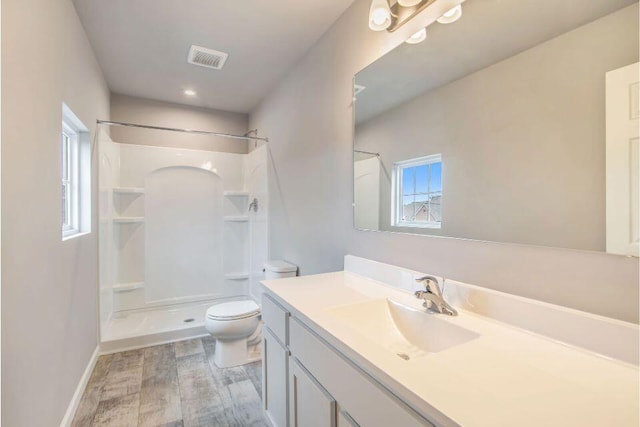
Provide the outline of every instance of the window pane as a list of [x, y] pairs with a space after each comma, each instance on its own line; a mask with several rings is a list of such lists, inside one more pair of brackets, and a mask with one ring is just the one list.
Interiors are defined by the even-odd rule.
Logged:
[[429, 166], [425, 164], [416, 167], [416, 193], [427, 193], [429, 190]]
[[69, 137], [63, 133], [62, 136], [62, 180], [69, 180], [69, 170], [68, 172], [69, 164]]
[[441, 207], [441, 195], [433, 195], [430, 200], [429, 209], [430, 209], [429, 216], [429, 221], [434, 222], [442, 222]]
[[64, 226], [68, 225], [70, 221], [69, 216], [69, 193], [68, 184], [63, 183], [62, 188], [62, 222]]
[[440, 227], [441, 219], [442, 175], [442, 164], [440, 155], [432, 155], [424, 158], [409, 159], [403, 162], [406, 166], [399, 166], [394, 177], [400, 180], [396, 201], [399, 211], [397, 221], [406, 222], [413, 226], [424, 227]]
[[414, 181], [415, 167], [410, 167], [408, 168], [404, 168], [402, 172], [402, 195], [414, 194]]
[[415, 222], [423, 222], [428, 221], [428, 195], [416, 195], [415, 200], [415, 207], [414, 205], [415, 213]]
[[403, 200], [402, 219], [404, 221], [414, 221], [414, 196], [412, 195], [410, 196], [403, 196]]
[[430, 165], [430, 192], [442, 192], [442, 162], [437, 162]]

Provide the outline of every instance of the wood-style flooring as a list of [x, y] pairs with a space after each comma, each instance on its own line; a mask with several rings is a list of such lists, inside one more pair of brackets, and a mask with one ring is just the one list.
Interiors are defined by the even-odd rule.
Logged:
[[201, 338], [102, 356], [98, 360], [75, 415], [72, 427], [106, 426], [119, 427], [219, 426], [224, 427], [267, 426], [262, 414], [260, 397], [261, 393], [261, 362], [221, 370], [213, 362], [215, 342], [211, 337]]

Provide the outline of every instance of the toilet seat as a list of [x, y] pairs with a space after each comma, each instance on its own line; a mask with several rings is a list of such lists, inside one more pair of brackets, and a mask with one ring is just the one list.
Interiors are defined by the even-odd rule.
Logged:
[[209, 308], [206, 313], [206, 318], [208, 319], [222, 321], [237, 320], [255, 316], [260, 313], [260, 307], [252, 300], [242, 300], [240, 301], [232, 301], [214, 305]]

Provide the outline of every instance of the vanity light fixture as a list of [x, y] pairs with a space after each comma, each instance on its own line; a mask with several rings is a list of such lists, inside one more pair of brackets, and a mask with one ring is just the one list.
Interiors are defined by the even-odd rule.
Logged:
[[196, 94], [197, 93], [193, 90], [191, 89], [187, 89], [182, 93], [187, 96], [195, 96]]
[[421, 29], [415, 33], [405, 41], [406, 43], [411, 44], [416, 44], [420, 43], [426, 39], [427, 35], [427, 31], [426, 27]]
[[447, 24], [452, 23], [458, 20], [462, 15], [462, 7], [460, 4], [444, 13], [441, 17], [437, 19], [437, 23], [438, 22], [442, 24]]
[[386, 29], [391, 25], [392, 21], [391, 11], [389, 5], [388, 0], [373, 0], [370, 8], [369, 19], [369, 28], [374, 31], [382, 31]]
[[[438, 0], [372, 0], [369, 15], [369, 28], [374, 31], [384, 31], [393, 32], [399, 28], [421, 12], [430, 5], [434, 4]], [[462, 14], [462, 6], [459, 4], [444, 13], [437, 21], [440, 23], [446, 24], [454, 22], [460, 18]]]
[[407, 7], [412, 7], [417, 5], [422, 1], [420, 0], [397, 0], [397, 2], [400, 6]]

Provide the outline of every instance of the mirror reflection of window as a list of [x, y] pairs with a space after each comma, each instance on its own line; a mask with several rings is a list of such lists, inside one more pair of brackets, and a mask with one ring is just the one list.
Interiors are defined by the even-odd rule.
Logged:
[[394, 163], [394, 195], [393, 199], [395, 214], [391, 226], [397, 226], [431, 228], [441, 228], [442, 218], [441, 206], [442, 202], [442, 154], [428, 156], [402, 161]]

